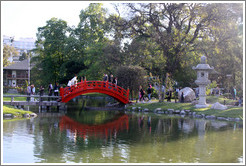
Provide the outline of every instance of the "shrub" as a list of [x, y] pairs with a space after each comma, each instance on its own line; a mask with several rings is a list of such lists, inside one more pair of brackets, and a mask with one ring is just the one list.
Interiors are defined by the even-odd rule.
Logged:
[[126, 89], [129, 88], [130, 92], [130, 96], [133, 98], [136, 98], [138, 95], [139, 88], [140, 84], [143, 88], [144, 89], [146, 89], [147, 85], [147, 81], [144, 77], [146, 74], [146, 72], [142, 67], [138, 66], [121, 66], [117, 68], [116, 75], [118, 78], [118, 85]]

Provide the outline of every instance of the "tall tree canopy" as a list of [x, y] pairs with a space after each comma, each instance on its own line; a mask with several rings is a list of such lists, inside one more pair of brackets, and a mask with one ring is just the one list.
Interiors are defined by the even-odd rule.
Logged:
[[167, 73], [182, 86], [192, 86], [196, 77], [196, 73], [192, 70], [192, 66], [196, 66], [200, 61], [200, 57], [205, 54], [208, 58], [208, 63], [216, 69], [217, 73], [216, 81], [225, 87], [227, 83], [227, 74], [232, 74], [233, 84], [242, 88], [242, 82], [243, 38], [242, 34], [243, 16], [243, 5], [239, 3], [139, 3], [121, 4], [115, 5], [116, 13], [107, 13], [107, 10], [103, 8], [103, 4], [97, 3], [91, 3], [89, 6], [81, 11], [79, 16], [80, 20], [78, 26], [74, 27], [69, 27], [65, 21], [55, 18], [50, 19], [45, 26], [38, 28], [37, 39], [37, 55], [36, 60], [38, 68], [42, 69], [40, 73], [40, 79], [47, 83], [48, 81], [65, 83], [75, 75], [84, 76], [91, 80], [97, 80], [101, 79], [104, 72], [108, 73], [119, 74], [118, 68], [129, 66], [139, 66], [147, 72], [160, 77], [163, 84]]
[[[221, 65], [218, 59], [225, 59], [224, 56], [230, 59], [228, 53], [224, 54], [215, 55], [209, 51], [209, 43], [213, 45], [214, 51], [220, 47], [225, 51], [222, 47], [222, 45], [231, 51], [234, 49], [228, 47], [228, 43], [242, 43], [242, 38], [237, 34], [238, 30], [238, 19], [242, 17], [242, 4], [232, 3], [182, 3], [131, 3], [125, 5], [130, 11], [128, 16], [124, 19], [125, 21], [118, 22], [118, 26], [124, 27], [128, 29], [127, 36], [131, 36], [132, 42], [128, 49], [138, 48], [133, 51], [130, 51], [133, 56], [134, 51], [137, 54], [135, 59], [141, 63], [143, 67], [148, 68], [150, 64], [141, 62], [145, 61], [149, 62], [150, 57], [162, 64], [161, 67], [152, 62], [152, 69], [157, 67], [157, 71], [162, 71], [163, 74], [157, 73], [163, 77], [167, 73], [171, 73], [176, 80], [186, 82], [193, 82], [192, 80], [195, 76], [191, 70], [191, 66], [199, 63], [199, 57], [203, 54], [207, 55], [209, 59], [212, 56], [217, 59], [216, 65], [213, 63], [214, 67], [217, 67], [223, 70], [220, 66]], [[237, 50], [241, 50], [243, 49], [234, 45], [230, 46]], [[242, 52], [236, 54], [242, 58]], [[215, 57], [220, 55], [220, 58]], [[228, 69], [232, 70], [230, 66]], [[208, 48], [203, 47], [204, 45]]]
[[52, 19], [48, 20], [46, 25], [42, 27], [38, 28], [37, 38], [36, 45], [37, 48], [35, 53], [39, 55], [33, 59], [37, 62], [37, 67], [42, 69], [39, 74], [44, 81], [45, 83], [52, 82], [56, 82], [58, 81], [59, 73], [60, 68], [64, 62], [68, 59], [67, 55], [64, 54], [64, 49], [66, 45], [66, 42], [68, 30], [67, 22], [56, 18], [50, 18]]
[[98, 3], [91, 3], [85, 10], [81, 10], [80, 15], [79, 14], [80, 21], [77, 28], [75, 30], [75, 34], [78, 39], [78, 43], [81, 48], [79, 49], [82, 56], [83, 54], [84, 56], [84, 62], [87, 69], [80, 72], [81, 75], [85, 75], [90, 78], [93, 79], [98, 79], [102, 77], [103, 73], [103, 71], [101, 67], [101, 62], [103, 58], [103, 49], [105, 46], [108, 40], [106, 36], [107, 31], [106, 20], [106, 11], [103, 7], [102, 9], [102, 4]]

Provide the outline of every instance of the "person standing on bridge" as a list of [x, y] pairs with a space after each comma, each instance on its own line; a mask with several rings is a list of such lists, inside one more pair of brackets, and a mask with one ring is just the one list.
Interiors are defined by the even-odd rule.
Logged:
[[[48, 91], [48, 95], [51, 96], [52, 96], [53, 87], [51, 83], [49, 83]], [[50, 101], [50, 98], [48, 98], [48, 101]]]
[[[108, 81], [108, 75], [106, 74], [104, 74], [103, 81], [106, 82]], [[106, 83], [104, 83], [104, 87], [106, 87]]]
[[49, 96], [52, 96], [53, 86], [50, 82], [49, 85], [48, 90], [49, 94], [48, 92]]
[[[113, 75], [111, 73], [108, 78], [108, 82], [111, 83], [113, 83]], [[112, 85], [110, 83], [108, 87], [110, 89], [112, 89]]]
[[[39, 90], [40, 94], [40, 96], [43, 96], [44, 92], [44, 89], [42, 85], [41, 85]], [[42, 98], [40, 97], [41, 102], [42, 100]]]
[[40, 94], [40, 96], [43, 96], [44, 92], [44, 89], [42, 85], [41, 85], [39, 90]]
[[71, 81], [72, 85], [76, 85], [77, 83], [77, 75], [75, 73], [75, 75]]
[[108, 81], [109, 83], [111, 79], [111, 75], [109, 73], [108, 77]]
[[67, 86], [68, 87], [72, 86], [71, 85], [71, 80], [69, 80]]
[[35, 95], [35, 87], [33, 83], [31, 86], [31, 94], [34, 95]]
[[[27, 95], [30, 96], [31, 94], [31, 88], [30, 83], [27, 88]], [[27, 101], [30, 101], [30, 97], [27, 97]]]
[[113, 74], [111, 74], [108, 81], [111, 83], [113, 83]]
[[112, 83], [116, 85], [117, 85], [117, 77], [114, 77]]
[[104, 82], [108, 81], [108, 75], [106, 74], [104, 74], [103, 81], [106, 81]]
[[[33, 83], [31, 86], [31, 94], [34, 95], [35, 95], [35, 87]], [[31, 101], [34, 101], [35, 100], [34, 97], [31, 97]]]
[[112, 82], [114, 87], [118, 88], [117, 87], [117, 77], [114, 77]]
[[59, 86], [57, 82], [54, 87], [54, 96], [58, 96], [60, 86], [59, 88]]

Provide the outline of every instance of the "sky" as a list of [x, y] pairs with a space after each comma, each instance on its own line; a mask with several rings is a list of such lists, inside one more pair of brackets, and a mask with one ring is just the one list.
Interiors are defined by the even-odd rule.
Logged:
[[[53, 17], [67, 21], [68, 25], [73, 26], [71, 25], [77, 26], [79, 22], [79, 15], [81, 10], [89, 6], [89, 1], [30, 1], [1, 1], [1, 35], [9, 36], [13, 37], [17, 39], [21, 37], [26, 38], [32, 38], [36, 39], [36, 35], [38, 27], [45, 26], [47, 21]], [[112, 8], [109, 1], [103, 6], [106, 8]]]

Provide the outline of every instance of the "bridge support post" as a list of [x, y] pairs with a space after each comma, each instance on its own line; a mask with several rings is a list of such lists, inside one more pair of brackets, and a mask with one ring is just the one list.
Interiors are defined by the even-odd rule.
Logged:
[[60, 96], [63, 96], [64, 94], [64, 88], [62, 86], [60, 89]]
[[13, 102], [14, 101], [14, 97], [11, 97], [11, 102]]

